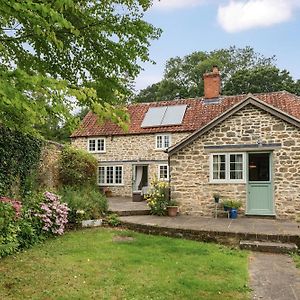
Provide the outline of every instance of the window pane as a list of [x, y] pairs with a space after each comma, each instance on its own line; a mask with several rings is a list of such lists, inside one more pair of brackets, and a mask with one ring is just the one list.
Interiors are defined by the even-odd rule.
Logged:
[[168, 166], [166, 165], [163, 165], [159, 166], [159, 179], [168, 179]]
[[225, 155], [213, 155], [213, 179], [225, 179], [226, 171], [225, 173], [226, 168], [225, 163]]
[[170, 138], [167, 134], [165, 137], [164, 135], [164, 148], [168, 148], [170, 145]]
[[122, 184], [122, 171], [123, 167], [121, 166], [116, 166], [115, 169], [115, 183], [118, 184]]
[[113, 169], [115, 169], [111, 166], [110, 166], [106, 168], [106, 176], [107, 184], [113, 184], [113, 173], [114, 175]]
[[100, 151], [104, 151], [105, 150], [104, 147], [104, 139], [98, 139], [97, 142], [97, 150]]
[[156, 136], [156, 148], [161, 149], [162, 147], [162, 136]]
[[95, 151], [96, 149], [96, 140], [89, 140], [89, 151]]
[[99, 167], [99, 182], [100, 184], [104, 184], [105, 182], [105, 167]]
[[237, 179], [243, 179], [243, 155], [241, 154], [230, 154], [230, 179], [236, 180]]
[[270, 181], [270, 154], [268, 153], [260, 153], [256, 154], [249, 154], [249, 181]]

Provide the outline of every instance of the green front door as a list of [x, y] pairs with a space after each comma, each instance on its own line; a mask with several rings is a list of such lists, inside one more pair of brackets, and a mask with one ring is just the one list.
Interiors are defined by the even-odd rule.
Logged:
[[272, 178], [271, 165], [271, 153], [248, 153], [248, 195], [247, 210], [247, 214], [252, 215], [274, 215], [273, 194]]

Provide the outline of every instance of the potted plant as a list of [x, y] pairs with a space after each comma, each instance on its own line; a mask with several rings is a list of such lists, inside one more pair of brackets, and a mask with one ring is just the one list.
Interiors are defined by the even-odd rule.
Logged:
[[224, 210], [225, 211], [229, 211], [231, 207], [231, 200], [227, 200], [229, 199], [222, 201], [223, 206]]
[[238, 209], [242, 206], [242, 202], [238, 200], [230, 199], [223, 201], [224, 212], [229, 210], [229, 215], [231, 219], [236, 219], [237, 217]]
[[111, 197], [112, 196], [112, 192], [110, 188], [108, 187], [104, 187], [103, 189], [103, 193], [104, 193], [106, 197]]
[[178, 212], [178, 205], [176, 201], [172, 200], [170, 200], [167, 206], [167, 210], [169, 218], [170, 217], [176, 217]]
[[220, 194], [218, 193], [214, 193], [213, 196], [215, 203], [219, 203], [220, 198]]

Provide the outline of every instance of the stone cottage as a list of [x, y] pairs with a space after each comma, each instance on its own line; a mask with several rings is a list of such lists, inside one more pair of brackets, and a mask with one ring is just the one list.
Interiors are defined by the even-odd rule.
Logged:
[[103, 125], [99, 125], [96, 115], [90, 112], [86, 116], [81, 125], [72, 135], [71, 139], [74, 146], [84, 149], [93, 154], [99, 160], [98, 177], [98, 185], [105, 190], [110, 190], [113, 196], [132, 196], [133, 193], [141, 193], [146, 192], [151, 180], [155, 177], [161, 180], [169, 180], [169, 172], [168, 155], [165, 151], [167, 148], [177, 143], [197, 129], [201, 115], [199, 114], [201, 103], [192, 99], [186, 99], [152, 103], [132, 104], [127, 107], [131, 122], [128, 131], [124, 132], [121, 128], [111, 122], [107, 122]]
[[99, 162], [98, 185], [112, 190], [113, 195], [130, 196], [137, 191], [141, 192], [149, 186], [149, 181], [155, 176], [162, 180], [169, 180], [171, 187], [171, 197], [179, 202], [181, 213], [188, 214], [211, 215], [214, 209], [213, 194], [219, 192], [222, 197], [242, 200], [244, 214], [252, 215], [276, 216], [280, 218], [294, 218], [300, 211], [300, 97], [286, 92], [282, 92], [248, 95], [224, 96], [220, 94], [221, 81], [218, 69], [214, 68], [212, 72], [204, 75], [204, 86], [205, 94], [203, 98], [184, 99], [155, 103], [146, 103], [129, 105], [128, 110], [131, 120], [128, 133], [109, 121], [100, 126], [94, 113], [88, 113], [80, 127], [72, 134], [72, 142], [75, 146], [86, 149], [97, 157]]

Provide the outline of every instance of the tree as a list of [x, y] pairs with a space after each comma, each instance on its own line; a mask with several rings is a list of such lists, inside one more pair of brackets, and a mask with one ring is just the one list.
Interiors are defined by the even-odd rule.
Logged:
[[223, 93], [228, 95], [250, 93], [255, 93], [272, 92], [285, 90], [294, 93], [298, 94], [297, 88], [297, 84], [287, 70], [281, 70], [276, 67], [272, 66], [261, 66], [246, 70], [240, 70], [233, 74], [229, 81], [228, 80], [224, 86]]
[[204, 73], [210, 71], [214, 65], [218, 66], [221, 72], [222, 80], [224, 87], [228, 84], [235, 73], [243, 74], [244, 71], [258, 67], [274, 67], [275, 57], [266, 57], [256, 52], [250, 47], [240, 48], [230, 47], [227, 49], [222, 49], [209, 52], [198, 51], [186, 56], [172, 58], [166, 63], [163, 80], [142, 90], [136, 97], [135, 101], [139, 102], [152, 101], [169, 100], [178, 97], [182, 98], [202, 96], [204, 92], [204, 86], [202, 78]]
[[36, 133], [38, 127], [42, 126], [49, 120], [49, 116], [62, 122], [68, 122], [72, 119], [71, 110], [76, 106], [85, 106], [90, 108], [102, 118], [109, 118], [121, 126], [126, 127], [127, 113], [117, 105], [124, 103], [132, 91], [132, 82], [141, 69], [137, 62], [149, 60], [148, 47], [151, 39], [159, 38], [160, 31], [143, 20], [144, 12], [151, 6], [152, 0], [91, 0], [87, 1], [81, 0], [16, 0], [0, 1], [0, 125], [30, 133]]

